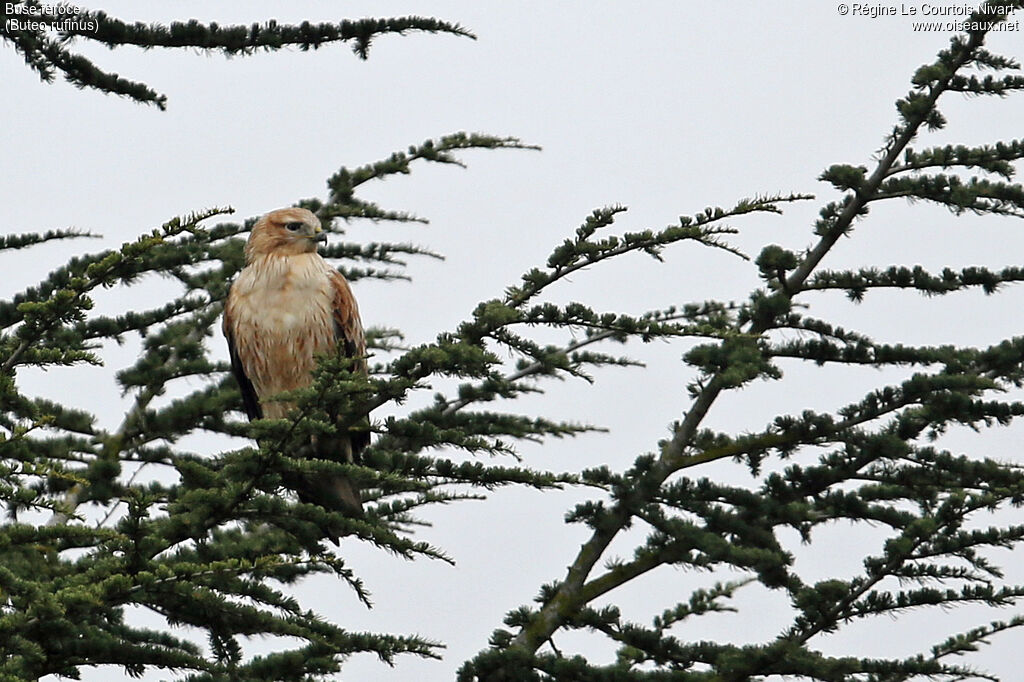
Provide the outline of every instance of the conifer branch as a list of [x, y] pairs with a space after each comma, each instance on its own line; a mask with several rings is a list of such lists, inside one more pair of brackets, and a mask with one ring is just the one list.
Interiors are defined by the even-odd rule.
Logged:
[[78, 39], [105, 45], [111, 49], [128, 45], [177, 49], [198, 49], [208, 53], [217, 52], [227, 56], [248, 56], [260, 51], [274, 51], [291, 46], [306, 51], [336, 42], [350, 42], [355, 55], [365, 60], [372, 42], [381, 35], [415, 32], [440, 33], [476, 39], [472, 33], [460, 25], [432, 18], [413, 16], [375, 19], [369, 18], [328, 23], [303, 22], [299, 25], [282, 25], [273, 20], [250, 25], [221, 26], [214, 22], [204, 24], [196, 20], [173, 22], [169, 25], [136, 23], [129, 24], [102, 11], [82, 10], [69, 17], [54, 10], [54, 5], [34, 0], [18, 0], [0, 7], [0, 37], [12, 44], [44, 82], [51, 82], [58, 71], [74, 86], [127, 97], [139, 103], [153, 104], [163, 111], [166, 107], [166, 98], [140, 82], [129, 80], [100, 69], [90, 60], [71, 51], [68, 46]]
[[911, 267], [892, 266], [884, 270], [871, 268], [839, 272], [823, 270], [815, 273], [803, 287], [803, 291], [828, 290], [845, 290], [850, 299], [859, 302], [863, 300], [866, 292], [871, 289], [895, 288], [916, 290], [925, 295], [943, 295], [975, 287], [981, 288], [984, 293], [993, 294], [1004, 284], [1024, 281], [1024, 268], [1013, 266], [994, 271], [987, 268], [975, 266], [964, 268], [958, 271], [946, 267], [940, 274], [932, 274], [920, 266]]
[[968, 147], [963, 145], [948, 145], [917, 152], [908, 147], [904, 153], [903, 161], [892, 166], [887, 173], [888, 176], [931, 168], [940, 168], [944, 169], [954, 167], [975, 168], [999, 175], [1008, 180], [1016, 173], [1012, 163], [1024, 157], [1024, 143], [1018, 140], [1013, 140], [1007, 143], [999, 142], [991, 146]]
[[[896, 128], [871, 174], [853, 172], [846, 181], [853, 191], [840, 203], [827, 204], [817, 225], [818, 243], [804, 254], [785, 277], [780, 277], [780, 290], [774, 294], [782, 309], [801, 290], [823, 258], [866, 210], [867, 204], [893, 189], [884, 187], [893, 167], [922, 127], [935, 128], [945, 124], [934, 105], [944, 92], [957, 89], [956, 73], [963, 67], [985, 57], [976, 56], [984, 41], [985, 31], [976, 31], [963, 38], [954, 38], [949, 51], [944, 51], [930, 71], [923, 69], [915, 76], [915, 91], [897, 104], [903, 121]], [[563, 580], [509, 644], [510, 649], [531, 655], [587, 601], [583, 589], [591, 571], [615, 536], [629, 523], [634, 507], [620, 503], [604, 514], [590, 538], [584, 543]], [[720, 393], [731, 383], [721, 371], [712, 374], [696, 395], [690, 408], [659, 456], [637, 483], [641, 490], [655, 491], [687, 460], [686, 451], [694, 441], [700, 424]], [[756, 313], [741, 331], [752, 336], [759, 336], [771, 327], [774, 315], [758, 318]], [[982, 212], [1000, 212], [1003, 206], [994, 202], [970, 203]], [[499, 669], [481, 679], [505, 679], [506, 672]], [[832, 171], [822, 177], [835, 180], [838, 172]], [[1021, 3], [1003, 3], [1016, 7]], [[989, 197], [995, 192], [985, 190]]]
[[577, 230], [575, 239], [567, 239], [550, 254], [546, 269], [533, 269], [522, 276], [523, 285], [509, 288], [504, 296], [504, 304], [512, 308], [519, 308], [552, 284], [580, 270], [612, 258], [636, 251], [640, 251], [660, 261], [662, 252], [667, 245], [689, 240], [726, 251], [745, 259], [745, 255], [720, 239], [721, 235], [734, 234], [736, 229], [716, 225], [729, 218], [759, 212], [782, 213], [777, 204], [812, 199], [811, 195], [791, 194], [761, 196], [740, 201], [732, 209], [710, 208], [692, 217], [680, 216], [678, 225], [670, 225], [659, 231], [647, 230], [610, 237], [597, 241], [592, 239], [598, 230], [609, 226], [614, 222], [616, 215], [625, 211], [625, 207], [615, 206], [595, 210]]
[[71, 229], [64, 230], [49, 230], [42, 234], [32, 233], [4, 235], [0, 235], [0, 250], [19, 249], [50, 241], [80, 238], [95, 238], [99, 236], [90, 232]]
[[[98, 461], [118, 461], [126, 451], [145, 442], [137, 439], [143, 434], [139, 427], [146, 422], [146, 412], [152, 401], [164, 392], [167, 381], [173, 378], [174, 373], [156, 378], [150, 377], [147, 384], [137, 394], [132, 406], [126, 413], [115, 433], [102, 435], [98, 440], [102, 443], [101, 449], [97, 456]], [[77, 483], [67, 491], [58, 507], [61, 511], [53, 515], [46, 524], [50, 526], [64, 524], [71, 518], [89, 491], [85, 483]], [[195, 324], [203, 318], [200, 314], [193, 317], [193, 324], [183, 325], [188, 331], [181, 339], [181, 345], [199, 342], [205, 334], [208, 324]], [[166, 366], [174, 369], [178, 360], [176, 348], [172, 347], [171, 352], [165, 360]], [[119, 473], [121, 467], [115, 467], [108, 475], [108, 480], [102, 482], [109, 485], [111, 479]], [[155, 350], [155, 345], [150, 345], [150, 351]], [[151, 434], [146, 437], [151, 440], [154, 436]], [[131, 480], [124, 487], [130, 487]], [[208, 317], [210, 311], [204, 311]]]
[[[442, 416], [448, 416], [480, 400], [486, 393], [478, 389], [473, 395], [453, 400], [445, 400], [439, 407], [442, 411]], [[568, 355], [587, 346], [616, 336], [616, 332], [612, 330], [607, 330], [595, 334], [585, 339], [569, 344], [560, 350], [560, 354]], [[505, 375], [502, 379], [503, 383], [510, 384], [545, 371], [548, 367], [543, 363], [538, 361], [527, 365], [515, 372]]]
[[80, 318], [83, 311], [92, 306], [87, 294], [98, 287], [110, 285], [118, 281], [127, 281], [137, 276], [139, 267], [148, 252], [160, 245], [167, 239], [196, 228], [197, 223], [212, 216], [227, 213], [231, 209], [212, 209], [182, 218], [175, 218], [167, 223], [159, 230], [134, 242], [124, 244], [120, 250], [103, 254], [101, 259], [96, 259], [70, 278], [64, 288], [55, 291], [47, 301], [26, 301], [17, 306], [17, 311], [22, 323], [16, 334], [20, 342], [7, 356], [0, 368], [0, 375], [9, 373], [27, 349], [41, 337], [60, 324]]
[[378, 221], [416, 222], [427, 223], [425, 219], [403, 212], [385, 211], [375, 204], [355, 197], [355, 188], [373, 180], [382, 180], [395, 175], [406, 175], [411, 173], [412, 164], [417, 161], [424, 161], [466, 167], [453, 152], [471, 149], [513, 149], [540, 150], [538, 146], [526, 144], [514, 137], [499, 137], [477, 133], [458, 132], [433, 140], [428, 140], [419, 145], [410, 146], [406, 152], [395, 152], [387, 159], [352, 169], [343, 167], [327, 180], [329, 194], [326, 203], [316, 199], [306, 199], [299, 204], [315, 213], [325, 225], [330, 225], [335, 218], [349, 219], [362, 218]]

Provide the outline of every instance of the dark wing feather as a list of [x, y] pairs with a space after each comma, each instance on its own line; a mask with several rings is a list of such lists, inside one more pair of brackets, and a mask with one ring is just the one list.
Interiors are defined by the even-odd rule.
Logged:
[[[336, 343], [346, 356], [356, 359], [355, 368], [365, 374], [367, 370], [365, 361], [366, 347], [365, 337], [357, 305], [346, 280], [338, 271], [332, 271], [331, 276], [334, 291], [333, 318]], [[369, 419], [368, 414], [358, 425], [349, 431], [353, 460], [359, 463], [359, 455], [368, 445], [370, 440]]]
[[223, 332], [228, 346], [232, 372], [239, 386], [245, 412], [250, 420], [259, 419], [263, 417], [261, 406], [254, 386], [246, 374], [235, 344], [228, 315], [224, 315]]

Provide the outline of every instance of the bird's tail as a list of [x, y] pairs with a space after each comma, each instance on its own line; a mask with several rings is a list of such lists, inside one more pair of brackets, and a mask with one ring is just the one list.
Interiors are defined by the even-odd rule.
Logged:
[[[304, 477], [295, 487], [300, 502], [318, 505], [329, 511], [342, 513], [349, 518], [360, 518], [363, 514], [362, 500], [358, 486], [348, 477], [340, 474], [313, 474]], [[347, 435], [328, 438], [314, 438], [310, 444], [310, 455], [317, 458], [350, 463], [355, 461], [351, 439]], [[334, 544], [338, 545], [340, 536], [346, 534], [342, 529], [329, 529], [328, 537]]]
[[315, 479], [306, 481], [298, 490], [299, 500], [304, 503], [316, 504], [332, 511], [341, 511], [348, 516], [357, 517], [362, 516], [363, 512], [361, 496], [359, 490], [349, 478], [341, 475], [335, 475], [328, 477], [319, 477]]

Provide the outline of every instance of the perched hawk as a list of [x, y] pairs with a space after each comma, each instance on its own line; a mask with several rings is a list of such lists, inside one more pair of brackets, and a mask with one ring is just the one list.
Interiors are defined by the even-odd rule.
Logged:
[[[355, 358], [356, 369], [365, 372], [365, 338], [357, 305], [345, 278], [317, 253], [317, 245], [327, 241], [319, 220], [309, 209], [285, 208], [266, 213], [253, 227], [245, 249], [246, 265], [232, 285], [224, 308], [223, 331], [228, 343], [233, 373], [239, 385], [248, 418], [284, 418], [293, 407], [290, 403], [267, 400], [277, 394], [310, 385], [317, 354], [335, 353], [339, 348], [348, 356]], [[356, 515], [363, 509], [358, 489], [346, 478], [336, 477], [332, 480], [306, 480], [295, 483], [301, 501]], [[347, 432], [328, 442], [313, 443], [313, 449], [322, 457], [354, 462], [369, 440], [369, 430]]]

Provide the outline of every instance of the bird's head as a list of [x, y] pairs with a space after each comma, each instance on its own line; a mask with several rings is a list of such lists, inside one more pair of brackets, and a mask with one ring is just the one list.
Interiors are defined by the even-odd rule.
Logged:
[[245, 248], [246, 260], [250, 262], [259, 256], [272, 255], [289, 256], [316, 251], [318, 245], [326, 242], [326, 236], [316, 215], [304, 208], [284, 208], [272, 211], [261, 217], [253, 227]]

